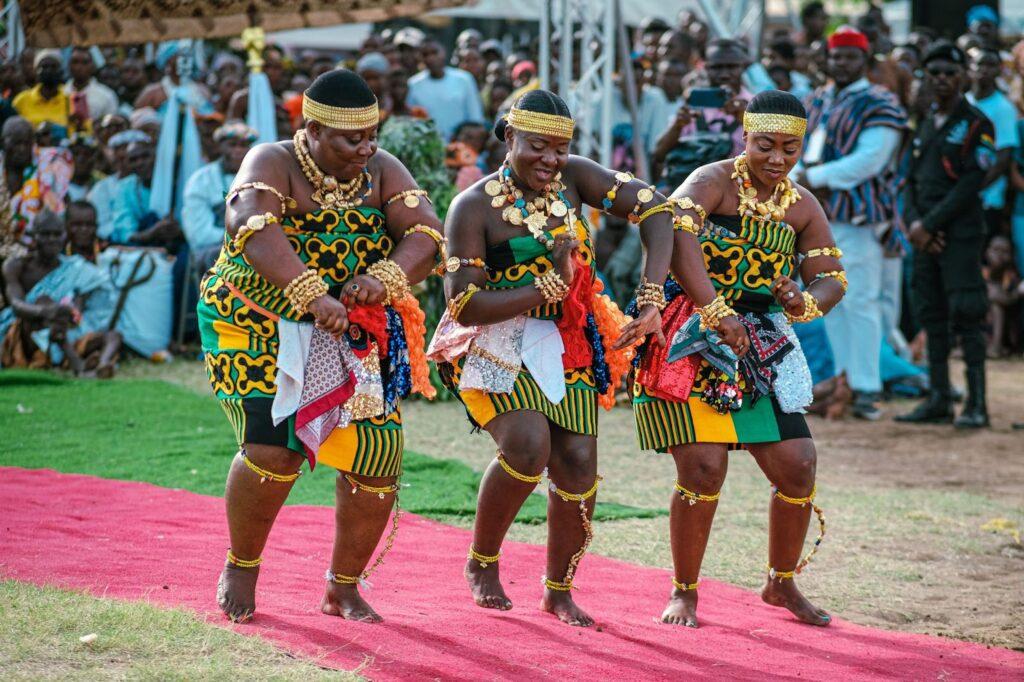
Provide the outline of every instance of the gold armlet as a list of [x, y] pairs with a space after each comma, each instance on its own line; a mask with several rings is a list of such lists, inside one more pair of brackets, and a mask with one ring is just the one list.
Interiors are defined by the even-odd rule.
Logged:
[[608, 191], [605, 196], [601, 201], [601, 207], [604, 212], [609, 212], [615, 201], [619, 190], [623, 184], [631, 181], [635, 178], [630, 173], [621, 171], [614, 174], [614, 184]]
[[805, 290], [802, 293], [805, 306], [805, 310], [803, 314], [799, 316], [794, 316], [787, 312], [785, 313], [787, 320], [791, 323], [798, 323], [807, 322], [820, 317], [823, 315], [817, 304], [815, 297], [809, 291]]
[[688, 232], [697, 237], [701, 232], [701, 227], [697, 225], [692, 216], [688, 214], [673, 215], [673, 229], [675, 230]]
[[395, 261], [388, 259], [383, 259], [367, 267], [366, 274], [379, 280], [385, 286], [386, 294], [383, 304], [387, 305], [394, 301], [401, 300], [411, 293], [407, 275]]
[[486, 268], [485, 260], [479, 258], [462, 258], [455, 256], [449, 256], [438, 270], [438, 274], [450, 273], [454, 273], [463, 267], [471, 267]]
[[830, 271], [818, 273], [815, 277], [815, 281], [821, 280], [827, 278], [834, 278], [841, 286], [844, 293], [848, 290], [848, 280], [845, 271], [839, 270], [835, 271]]
[[838, 247], [832, 246], [827, 247], [809, 249], [804, 255], [804, 259], [822, 256], [830, 256], [838, 259], [842, 257], [842, 252]]
[[667, 201], [666, 202], [659, 204], [644, 211], [637, 219], [637, 224], [640, 225], [648, 218], [659, 213], [666, 212], [672, 212], [674, 203]]
[[570, 288], [555, 270], [550, 270], [545, 273], [534, 280], [534, 285], [542, 294], [547, 302], [550, 304], [561, 302], [568, 294]]
[[248, 240], [257, 232], [261, 231], [271, 224], [280, 223], [279, 218], [272, 213], [268, 212], [261, 214], [253, 215], [248, 218], [245, 224], [239, 227], [233, 240], [234, 245], [239, 251], [243, 250]]
[[403, 201], [404, 205], [409, 208], [415, 208], [419, 206], [421, 201], [420, 197], [432, 204], [428, 194], [424, 189], [414, 188], [399, 192], [387, 199], [383, 204], [382, 208], [385, 209], [397, 201]]
[[437, 259], [441, 264], [445, 263], [447, 256], [447, 240], [440, 231], [432, 227], [422, 224], [416, 224], [405, 231], [403, 235], [403, 239], [413, 234], [420, 233], [428, 236], [436, 242], [438, 254]]
[[466, 289], [455, 296], [448, 302], [447, 307], [448, 314], [453, 320], [458, 321], [458, 319], [474, 294], [481, 290], [476, 284], [469, 284]]
[[242, 184], [231, 189], [225, 197], [225, 204], [229, 204], [235, 197], [243, 191], [251, 189], [261, 191], [266, 191], [272, 193], [279, 201], [281, 205], [281, 213], [283, 217], [289, 207], [293, 209], [298, 205], [295, 199], [286, 196], [276, 188], [262, 182], [256, 181]]
[[697, 204], [689, 197], [683, 197], [679, 198], [669, 199], [679, 210], [692, 210], [696, 212], [700, 218], [702, 223], [707, 219], [707, 212], [701, 205]]
[[638, 190], [636, 203], [627, 217], [628, 221], [634, 224], [638, 222], [641, 207], [645, 204], [649, 203], [654, 198], [656, 188], [653, 184], [649, 186]]
[[316, 270], [308, 269], [291, 281], [284, 289], [283, 293], [290, 303], [293, 309], [301, 315], [306, 314], [309, 304], [318, 298], [328, 293], [329, 288], [326, 282], [321, 278]]
[[710, 303], [697, 309], [698, 314], [700, 318], [700, 330], [713, 330], [718, 329], [722, 320], [727, 317], [732, 316], [737, 314], [726, 302], [723, 296], [720, 294]]
[[654, 305], [659, 311], [664, 310], [667, 304], [663, 285], [650, 282], [643, 278], [639, 287], [637, 289], [635, 295], [638, 311], [649, 305]]

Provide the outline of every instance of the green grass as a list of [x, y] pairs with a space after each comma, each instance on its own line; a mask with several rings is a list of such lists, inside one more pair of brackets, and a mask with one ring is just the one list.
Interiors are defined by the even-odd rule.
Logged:
[[[360, 678], [354, 673], [327, 670], [287, 655], [259, 638], [248, 637], [205, 623], [187, 611], [154, 607], [149, 604], [102, 599], [50, 587], [39, 587], [13, 581], [0, 581], [0, 680], [81, 680], [147, 679], [152, 680], [293, 680], [300, 682], [319, 680], [355, 680]], [[80, 642], [80, 637], [94, 633], [98, 636], [91, 643]]]
[[[52, 469], [116, 479], [135, 480], [221, 497], [228, 463], [235, 446], [226, 418], [214, 400], [158, 380], [116, 380], [108, 382], [79, 382], [48, 374], [23, 371], [0, 372], [0, 413], [5, 423], [0, 465]], [[404, 457], [401, 502], [409, 511], [437, 518], [472, 517], [481, 475], [463, 462], [451, 459], [438, 459], [407, 450]], [[287, 500], [289, 504], [334, 505], [335, 478], [325, 466], [301, 477]], [[666, 514], [665, 509], [645, 509], [613, 503], [598, 503], [596, 519], [652, 518]], [[546, 497], [532, 494], [516, 518], [518, 522], [536, 524], [546, 519]]]

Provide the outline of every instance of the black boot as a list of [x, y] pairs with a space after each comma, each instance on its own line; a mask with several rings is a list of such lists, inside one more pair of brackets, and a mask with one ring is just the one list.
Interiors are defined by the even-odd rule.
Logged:
[[941, 363], [936, 362], [929, 365], [930, 390], [927, 398], [908, 414], [896, 416], [895, 421], [903, 423], [931, 424], [946, 423], [952, 423], [954, 416], [948, 370], [948, 366], [945, 362]]
[[966, 371], [966, 375], [968, 386], [968, 394], [964, 409], [954, 422], [954, 426], [959, 429], [984, 428], [990, 425], [987, 409], [985, 391], [985, 376], [984, 365], [978, 366], [969, 366]]

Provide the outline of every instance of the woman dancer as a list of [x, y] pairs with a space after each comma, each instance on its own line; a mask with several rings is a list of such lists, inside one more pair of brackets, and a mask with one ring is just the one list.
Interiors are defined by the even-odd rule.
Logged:
[[[768, 578], [761, 595], [767, 603], [786, 608], [806, 623], [828, 625], [829, 615], [811, 604], [797, 588], [793, 577], [811, 558], [799, 559], [812, 508], [818, 513], [823, 536], [825, 519], [814, 504], [816, 451], [802, 413], [812, 398], [810, 373], [791, 324], [818, 318], [839, 302], [847, 286], [826, 216], [811, 192], [793, 185], [786, 177], [801, 155], [807, 114], [796, 97], [770, 90], [754, 97], [744, 113], [745, 154], [701, 167], [672, 195], [679, 212], [672, 269], [674, 276], [683, 266], [681, 245], [698, 235], [707, 269], [718, 295], [711, 305], [698, 307], [670, 281], [665, 296], [671, 301], [662, 318], [669, 349], [646, 348], [634, 378], [634, 410], [640, 448], [671, 452], [676, 464], [677, 480], [671, 504], [671, 542], [675, 571], [673, 592], [662, 617], [664, 622], [697, 627], [698, 575], [726, 471], [728, 451], [739, 446], [749, 450], [774, 487], [769, 508]], [[750, 337], [750, 351], [737, 362], [709, 331], [722, 316], [738, 314]], [[803, 291], [791, 278], [798, 269], [807, 286]]]
[[[671, 203], [627, 173], [616, 173], [569, 152], [574, 123], [563, 100], [548, 91], [536, 90], [523, 95], [494, 131], [508, 146], [508, 156], [500, 169], [458, 195], [448, 214], [446, 229], [452, 255], [446, 259], [448, 310], [431, 344], [430, 357], [440, 361], [441, 377], [463, 402], [473, 426], [488, 430], [499, 450], [481, 482], [474, 532], [464, 572], [478, 606], [508, 610], [512, 606], [498, 577], [500, 544], [523, 502], [546, 473], [550, 480], [548, 500], [548, 555], [541, 608], [572, 625], [589, 626], [594, 622], [573, 600], [570, 591], [579, 562], [592, 538], [590, 521], [598, 484], [596, 451], [597, 403], [610, 408], [636, 342], [660, 330], [660, 310], [664, 304], [663, 286], [671, 258]], [[606, 212], [638, 223], [646, 254], [636, 319], [626, 322], [595, 280], [590, 230], [580, 214], [583, 204], [601, 207]], [[705, 303], [714, 297], [695, 243], [683, 244], [681, 279]]]
[[291, 141], [258, 146], [247, 154], [227, 199], [227, 233], [219, 259], [204, 279], [198, 311], [209, 379], [231, 423], [241, 449], [230, 467], [225, 495], [231, 544], [218, 587], [218, 603], [231, 620], [245, 620], [253, 614], [261, 556], [274, 520], [299, 474], [303, 459], [337, 468], [336, 536], [321, 611], [343, 618], [375, 622], [381, 619], [361, 597], [357, 587], [382, 560], [397, 530], [398, 510], [385, 548], [369, 571], [366, 567], [396, 501], [403, 443], [399, 402], [411, 389], [430, 392], [423, 343], [423, 318], [408, 287], [428, 275], [443, 237], [428, 199], [399, 160], [377, 148], [378, 103], [364, 81], [349, 70], [336, 70], [321, 75], [304, 94], [304, 126]]

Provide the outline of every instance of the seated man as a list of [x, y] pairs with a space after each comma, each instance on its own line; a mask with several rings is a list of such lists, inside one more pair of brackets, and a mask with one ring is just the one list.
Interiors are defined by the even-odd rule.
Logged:
[[218, 159], [198, 169], [189, 179], [186, 185], [182, 211], [182, 225], [194, 262], [200, 270], [206, 271], [216, 259], [224, 239], [225, 196], [232, 184], [243, 159], [257, 139], [257, 132], [238, 120], [221, 125], [213, 135], [220, 155]]
[[12, 304], [0, 312], [0, 366], [45, 368], [53, 366], [67, 366], [79, 376], [112, 377], [120, 345], [120, 335], [108, 328], [114, 302], [109, 280], [105, 272], [80, 256], [63, 254], [66, 239], [64, 226], [60, 218], [49, 210], [43, 210], [37, 217], [31, 232], [33, 243], [28, 255], [8, 259], [3, 266], [7, 297]]
[[89, 191], [86, 198], [94, 207], [97, 212], [97, 222], [101, 234], [108, 235], [113, 232], [113, 217], [115, 201], [119, 193], [118, 187], [121, 181], [131, 173], [128, 168], [126, 150], [128, 145], [133, 142], [148, 142], [149, 138], [144, 132], [137, 130], [125, 130], [110, 137], [104, 150], [111, 173], [95, 183]]
[[126, 152], [126, 163], [130, 174], [119, 182], [114, 202], [111, 222], [108, 233], [101, 233], [100, 237], [119, 245], [162, 247], [171, 252], [176, 252], [181, 243], [182, 233], [177, 221], [171, 216], [159, 216], [150, 210], [150, 199], [155, 159], [153, 145], [139, 140], [128, 145]]

